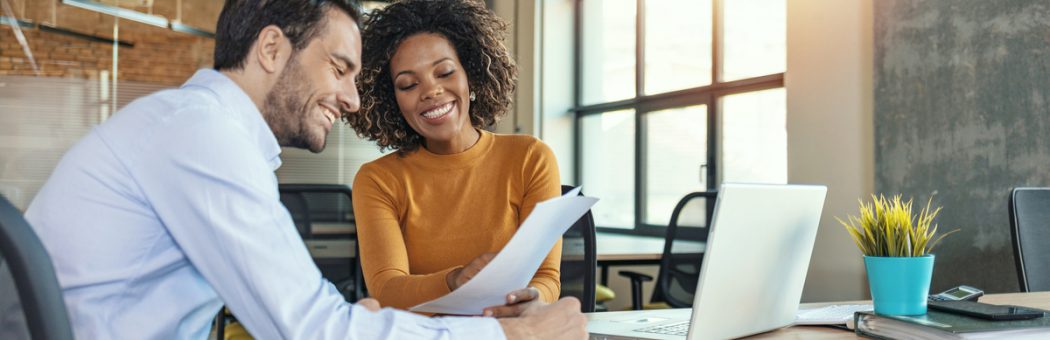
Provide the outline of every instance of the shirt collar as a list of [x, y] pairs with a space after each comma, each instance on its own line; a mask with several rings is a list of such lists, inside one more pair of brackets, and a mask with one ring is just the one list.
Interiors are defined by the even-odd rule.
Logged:
[[279, 156], [281, 149], [275, 136], [263, 117], [258, 108], [247, 94], [238, 85], [225, 75], [213, 69], [200, 69], [182, 86], [183, 88], [193, 86], [202, 87], [211, 91], [216, 94], [220, 103], [232, 112], [236, 113], [236, 117], [255, 138], [259, 150], [268, 161], [273, 171], [281, 166], [282, 162]]

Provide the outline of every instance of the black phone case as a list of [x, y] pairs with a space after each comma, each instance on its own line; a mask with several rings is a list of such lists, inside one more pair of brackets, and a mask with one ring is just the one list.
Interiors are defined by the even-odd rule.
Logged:
[[[1020, 306], [998, 305], [985, 304], [980, 302], [964, 301], [929, 301], [928, 306], [933, 309], [950, 313], [965, 315], [983, 319], [999, 321], [1024, 320], [1036, 318], [1044, 316], [1044, 312], [1042, 311]], [[980, 307], [985, 306], [993, 308], [1017, 308], [1021, 310], [1016, 313], [989, 313]]]

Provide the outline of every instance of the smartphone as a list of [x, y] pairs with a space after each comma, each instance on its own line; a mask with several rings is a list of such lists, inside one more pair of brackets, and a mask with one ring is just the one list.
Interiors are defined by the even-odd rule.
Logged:
[[1032, 308], [1008, 305], [995, 305], [982, 303], [971, 301], [962, 300], [960, 301], [928, 301], [929, 308], [950, 313], [965, 315], [983, 319], [999, 321], [1004, 320], [1024, 320], [1036, 318], [1044, 316], [1044, 311]]
[[929, 296], [929, 301], [958, 301], [960, 300], [977, 301], [979, 297], [984, 295], [983, 291], [974, 287], [964, 285], [960, 285], [940, 293]]

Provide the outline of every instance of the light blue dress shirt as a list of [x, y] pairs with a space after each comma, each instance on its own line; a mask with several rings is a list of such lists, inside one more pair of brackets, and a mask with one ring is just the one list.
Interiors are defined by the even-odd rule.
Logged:
[[318, 271], [279, 198], [274, 170], [281, 165], [279, 144], [254, 103], [232, 80], [217, 71], [205, 69], [199, 71], [179, 89], [162, 91], [135, 101], [93, 130], [66, 153], [25, 214], [52, 257], [77, 338], [88, 339], [206, 339], [211, 322], [224, 302], [257, 339], [496, 339], [505, 337], [497, 321], [491, 318], [429, 318], [388, 308], [376, 313], [348, 303]]

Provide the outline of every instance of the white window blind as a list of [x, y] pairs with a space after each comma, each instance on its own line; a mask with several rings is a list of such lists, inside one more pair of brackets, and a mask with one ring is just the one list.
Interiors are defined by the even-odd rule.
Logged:
[[[0, 76], [0, 193], [20, 209], [24, 210], [50, 175], [64, 153], [93, 127], [113, 113], [110, 85], [97, 79], [85, 79], [42, 77]], [[350, 184], [362, 164], [380, 156], [378, 149], [373, 143], [361, 140], [346, 126], [340, 123], [330, 131], [325, 152], [314, 154], [304, 150], [286, 148], [282, 153], [283, 165], [277, 172], [280, 183], [324, 183]], [[117, 87], [117, 110], [135, 99], [168, 87], [163, 85], [120, 80]]]

